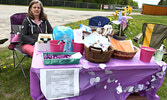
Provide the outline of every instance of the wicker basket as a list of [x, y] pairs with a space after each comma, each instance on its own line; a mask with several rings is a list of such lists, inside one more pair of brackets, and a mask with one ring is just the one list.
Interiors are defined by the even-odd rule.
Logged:
[[114, 53], [112, 55], [113, 58], [122, 59], [132, 59], [134, 57], [138, 50], [137, 47], [134, 47], [134, 50], [136, 51], [132, 52], [127, 52], [118, 50], [114, 50]]
[[101, 48], [98, 48], [91, 46], [89, 48], [85, 46], [84, 45], [85, 53], [85, 57], [88, 61], [96, 63], [101, 63], [108, 62], [110, 60], [112, 53], [113, 55], [114, 49], [111, 47], [109, 47], [108, 51], [104, 51], [104, 53]]

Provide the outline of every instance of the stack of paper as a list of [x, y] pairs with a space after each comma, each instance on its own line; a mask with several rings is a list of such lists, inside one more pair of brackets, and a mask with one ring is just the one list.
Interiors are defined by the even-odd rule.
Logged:
[[123, 51], [128, 52], [134, 52], [134, 50], [133, 45], [131, 40], [125, 40], [119, 41], [112, 38], [110, 38], [111, 45], [112, 45], [114, 49]]

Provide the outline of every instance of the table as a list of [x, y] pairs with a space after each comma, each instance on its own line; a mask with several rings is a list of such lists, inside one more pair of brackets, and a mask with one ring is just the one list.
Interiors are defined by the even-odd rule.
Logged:
[[[32, 63], [30, 71], [30, 87], [31, 97], [35, 100], [45, 100], [45, 98], [41, 91], [40, 86], [40, 69], [45, 69], [66, 68], [80, 68], [79, 75], [79, 87], [80, 91], [79, 96], [61, 99], [62, 100], [125, 100], [131, 93], [135, 92], [139, 92], [141, 96], [145, 96], [146, 97], [150, 100], [159, 100], [159, 96], [156, 93], [157, 91], [160, 87], [163, 82], [164, 77], [166, 73], [166, 63], [162, 66], [160, 66], [152, 59], [150, 63], [146, 63], [139, 60], [140, 53], [140, 49], [132, 60], [122, 60], [111, 58], [109, 62], [102, 64], [92, 63], [88, 61], [83, 57], [81, 59], [79, 64], [71, 65], [52, 65], [46, 66], [43, 64], [42, 57], [42, 52], [38, 52], [36, 45], [32, 61]], [[98, 78], [96, 77], [100, 78], [100, 82], [95, 82], [91, 85], [90, 80], [93, 78]], [[99, 68], [100, 65], [106, 65], [106, 66], [103, 70], [100, 66]]]

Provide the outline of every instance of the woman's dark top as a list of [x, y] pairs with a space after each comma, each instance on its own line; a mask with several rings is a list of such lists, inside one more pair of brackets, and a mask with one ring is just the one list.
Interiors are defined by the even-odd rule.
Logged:
[[41, 20], [41, 24], [40, 22], [39, 26], [29, 17], [28, 16], [23, 20], [22, 27], [20, 36], [21, 38], [21, 42], [22, 46], [24, 44], [29, 44], [34, 45], [38, 38], [39, 33], [51, 33], [52, 35], [53, 30], [48, 20]]

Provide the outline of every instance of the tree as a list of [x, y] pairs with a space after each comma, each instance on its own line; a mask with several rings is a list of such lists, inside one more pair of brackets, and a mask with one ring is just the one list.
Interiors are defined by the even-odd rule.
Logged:
[[132, 0], [64, 0], [67, 1], [74, 1], [87, 2], [93, 3], [106, 4], [114, 4], [127, 5], [136, 6], [137, 7], [138, 6], [137, 3]]
[[124, 5], [128, 5], [128, 0], [125, 0]]
[[161, 1], [157, 4], [160, 5], [167, 5], [167, 0], [159, 0]]
[[161, 1], [157, 4], [159, 5], [162, 5], [163, 0], [159, 0]]

